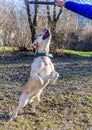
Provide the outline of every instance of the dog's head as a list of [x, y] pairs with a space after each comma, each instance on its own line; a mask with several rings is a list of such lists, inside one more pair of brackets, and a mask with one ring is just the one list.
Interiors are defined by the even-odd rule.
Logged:
[[32, 46], [35, 50], [35, 54], [36, 53], [49, 52], [49, 47], [51, 38], [51, 34], [49, 29], [45, 29], [41, 32], [42, 33], [38, 35], [38, 36], [32, 45]]

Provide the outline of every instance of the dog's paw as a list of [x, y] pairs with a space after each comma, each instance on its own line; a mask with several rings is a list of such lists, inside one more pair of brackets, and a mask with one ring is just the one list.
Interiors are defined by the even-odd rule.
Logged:
[[39, 117], [39, 114], [37, 112], [33, 113], [31, 111], [31, 115], [38, 117]]
[[17, 117], [17, 113], [15, 112], [14, 112], [11, 117], [12, 121], [13, 120]]
[[32, 107], [31, 112], [32, 113], [34, 114], [35, 112], [35, 108], [33, 109]]
[[54, 84], [58, 78], [59, 77], [59, 73], [55, 71], [53, 71], [50, 76], [50, 80], [51, 84]]

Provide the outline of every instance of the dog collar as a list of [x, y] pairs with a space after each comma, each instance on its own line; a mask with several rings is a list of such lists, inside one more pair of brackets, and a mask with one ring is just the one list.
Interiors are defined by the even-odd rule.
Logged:
[[48, 53], [38, 53], [34, 55], [35, 58], [43, 56], [46, 56], [52, 58], [53, 57], [52, 54]]

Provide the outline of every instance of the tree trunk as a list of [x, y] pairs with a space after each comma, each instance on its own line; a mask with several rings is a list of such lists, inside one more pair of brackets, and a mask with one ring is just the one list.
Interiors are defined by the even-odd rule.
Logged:
[[[53, 11], [51, 14], [50, 10], [50, 6], [48, 4], [47, 6], [47, 14], [48, 22], [48, 26], [49, 26], [51, 30], [52, 36], [53, 46], [52, 44], [53, 48], [54, 49], [55, 49], [57, 45], [56, 44], [56, 26], [62, 12], [62, 10], [61, 8], [57, 14], [56, 6], [53, 7]], [[50, 0], [46, 0], [48, 1]], [[54, 43], [55, 43], [55, 44], [54, 45]]]
[[[28, 2], [28, 0], [25, 0], [25, 3], [28, 16], [28, 20], [31, 33], [31, 39], [33, 43], [35, 38], [36, 32], [37, 20], [38, 6], [39, 5], [34, 5], [34, 14], [33, 18], [32, 18], [30, 6]], [[34, 1], [39, 1], [37, 0], [36, 0]]]

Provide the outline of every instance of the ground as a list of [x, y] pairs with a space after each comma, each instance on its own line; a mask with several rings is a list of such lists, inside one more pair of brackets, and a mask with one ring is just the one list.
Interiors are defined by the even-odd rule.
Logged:
[[31, 114], [31, 106], [29, 103], [22, 111], [21, 109], [18, 116], [15, 121], [9, 122], [10, 115], [11, 117], [12, 113], [13, 109], [14, 111], [15, 106], [17, 106], [19, 97], [23, 90], [24, 84], [26, 83], [30, 73], [30, 67], [34, 57], [29, 54], [17, 53], [0, 53], [0, 130], [92, 130], [92, 58], [75, 57], [75, 58], [71, 56], [55, 56], [52, 60], [54, 64], [57, 71], [59, 72], [60, 76], [57, 82], [53, 85], [48, 85], [44, 90], [41, 96], [41, 101], [39, 106], [37, 106], [36, 110], [36, 114], [34, 115]]

